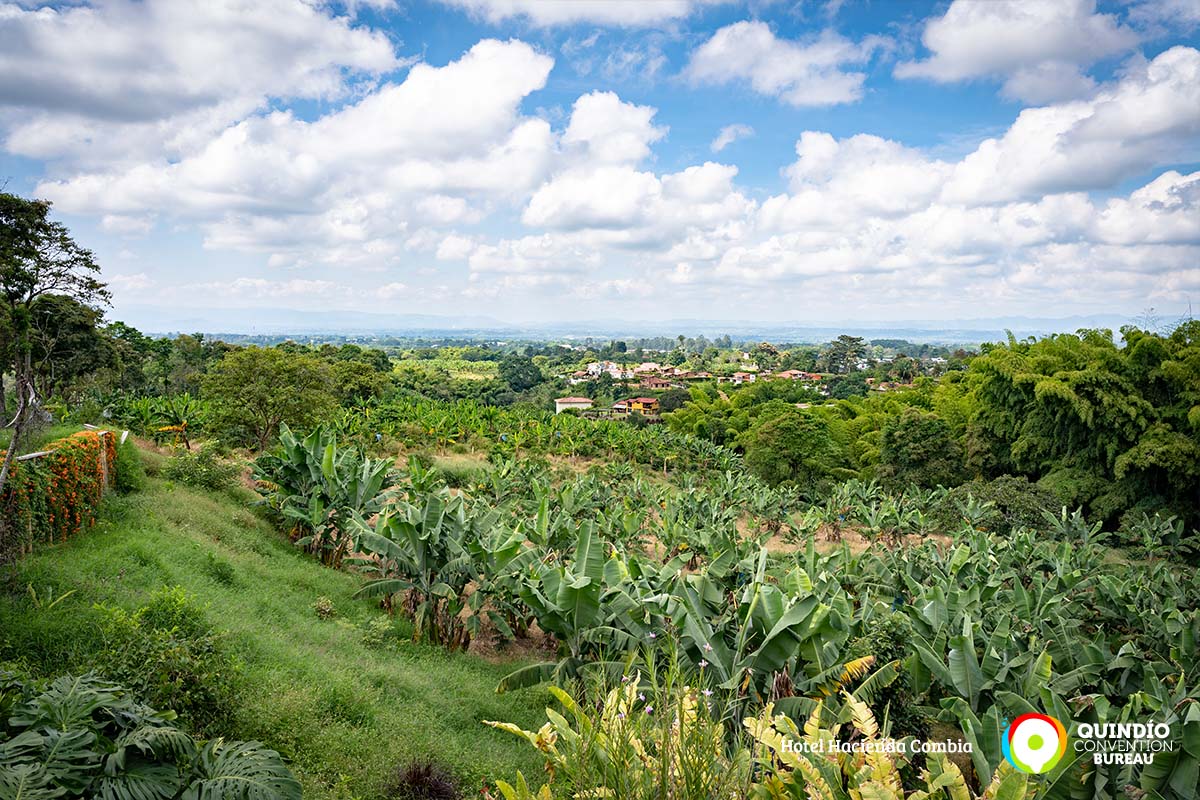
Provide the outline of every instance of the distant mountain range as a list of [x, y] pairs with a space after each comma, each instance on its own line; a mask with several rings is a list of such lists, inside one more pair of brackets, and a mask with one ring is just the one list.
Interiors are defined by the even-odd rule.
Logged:
[[[170, 309], [148, 306], [131, 306], [109, 316], [154, 334], [195, 333], [309, 337], [327, 335], [352, 336], [446, 337], [490, 339], [612, 339], [683, 335], [712, 337], [727, 334], [737, 339], [803, 342], [824, 342], [840, 334], [946, 344], [968, 344], [1005, 339], [1008, 331], [1019, 337], [1074, 331], [1080, 328], [1106, 328], [1114, 330], [1137, 321], [1136, 315], [1103, 314], [1049, 318], [1006, 316], [971, 319], [847, 322], [680, 319], [656, 320], [587, 320], [515, 324], [480, 315], [451, 316], [416, 314], [393, 314], [350, 311], [309, 311], [277, 308], [235, 309]], [[1163, 314], [1163, 322], [1173, 321], [1174, 317]]]

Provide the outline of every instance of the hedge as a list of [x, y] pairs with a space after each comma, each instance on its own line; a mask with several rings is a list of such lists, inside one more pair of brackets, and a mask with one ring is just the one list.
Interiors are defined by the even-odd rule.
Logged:
[[0, 496], [0, 563], [11, 561], [32, 550], [35, 544], [65, 541], [93, 525], [105, 490], [115, 480], [117, 465], [117, 436], [111, 432], [83, 431], [45, 445], [48, 455], [13, 463], [9, 478]]

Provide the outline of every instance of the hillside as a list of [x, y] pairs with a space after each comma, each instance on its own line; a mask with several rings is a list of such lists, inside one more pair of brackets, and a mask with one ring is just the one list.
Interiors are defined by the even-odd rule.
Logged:
[[[229, 730], [209, 731], [232, 737], [261, 740], [287, 757], [310, 798], [375, 797], [397, 767], [420, 758], [443, 764], [476, 785], [484, 776], [510, 773], [516, 765], [535, 773], [541, 764], [520, 741], [479, 724], [481, 719], [509, 719], [534, 727], [546, 699], [538, 689], [496, 696], [495, 685], [514, 665], [412, 644], [405, 623], [390, 623], [374, 601], [352, 599], [360, 580], [323, 566], [298, 551], [252, 511], [250, 492], [208, 493], [176, 485], [151, 475], [142, 491], [123, 497], [111, 495], [97, 528], [62, 545], [40, 550], [9, 574], [0, 594], [0, 663], [42, 675], [88, 671], [104, 648], [102, 603], [133, 612], [165, 587], [180, 587], [205, 607], [204, 615], [236, 662], [234, 717]], [[337, 614], [321, 620], [313, 607], [319, 597], [329, 597]], [[157, 455], [143, 452], [152, 472]]]

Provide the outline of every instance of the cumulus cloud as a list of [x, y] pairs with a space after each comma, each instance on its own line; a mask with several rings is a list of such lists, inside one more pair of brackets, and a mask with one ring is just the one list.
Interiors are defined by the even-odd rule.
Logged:
[[650, 145], [666, 136], [667, 128], [654, 126], [651, 121], [656, 112], [654, 108], [622, 102], [614, 92], [593, 92], [582, 96], [575, 102], [570, 121], [563, 137], [564, 144], [582, 146], [590, 160], [613, 163], [638, 162], [650, 154]]
[[750, 137], [754, 135], [754, 130], [751, 126], [738, 123], [722, 127], [710, 145], [711, 151], [715, 153], [720, 152], [726, 147], [739, 139]]
[[722, 28], [692, 53], [684, 74], [695, 84], [719, 84], [745, 80], [759, 94], [778, 97], [783, 102], [796, 106], [826, 106], [855, 102], [862, 97], [866, 73], [851, 68], [865, 64], [875, 51], [887, 43], [882, 37], [868, 37], [857, 44], [832, 31], [826, 31], [809, 40], [797, 41], [778, 38], [764, 21], [742, 21]]
[[249, 117], [221, 131], [205, 145], [180, 161], [153, 160], [125, 169], [92, 172], [43, 183], [37, 190], [68, 212], [135, 216], [152, 209], [167, 209], [178, 218], [200, 223], [209, 246], [264, 251], [280, 255], [275, 263], [293, 263], [285, 254], [301, 254], [305, 261], [328, 259], [370, 260], [395, 250], [389, 241], [416, 219], [435, 225], [477, 220], [472, 197], [488, 203], [536, 186], [548, 169], [554, 141], [548, 123], [519, 115], [519, 101], [543, 85], [553, 62], [524, 43], [484, 40], [455, 62], [439, 67], [417, 64], [402, 83], [384, 85], [355, 103], [310, 122], [285, 112]]
[[1003, 136], [986, 140], [957, 166], [944, 192], [949, 199], [999, 200], [1042, 192], [1105, 188], [1156, 165], [1192, 161], [1200, 154], [1196, 138], [1200, 131], [1200, 50], [1177, 46], [1144, 63], [1132, 67], [1118, 82], [1102, 87], [1089, 99], [1024, 110]]
[[685, 17], [705, 5], [721, 2], [725, 0], [655, 0], [651, 2], [614, 2], [610, 0], [440, 0], [444, 4], [463, 9], [492, 23], [499, 23], [514, 18], [522, 18], [535, 25], [544, 27], [588, 22], [599, 24], [626, 27], [643, 27]]
[[[1017, 306], [1056, 291], [1108, 305], [1126, 298], [1180, 298], [1200, 287], [1200, 173], [1177, 167], [1200, 160], [1200, 51], [1182, 46], [1127, 64], [1113, 80], [1098, 85], [1082, 71], [1089, 62], [1061, 41], [1007, 61], [983, 56], [968, 70], [936, 36], [926, 36], [932, 56], [912, 66], [954, 80], [996, 75], [1025, 95], [1056, 81], [1069, 97], [1017, 113], [1006, 130], [951, 158], [871, 133], [848, 135], [796, 128], [794, 157], [781, 171], [787, 185], [768, 198], [741, 184], [737, 165], [711, 160], [693, 164], [661, 150], [671, 133], [657, 109], [608, 91], [577, 91], [568, 112], [528, 114], [553, 67], [553, 59], [525, 42], [484, 40], [445, 64], [418, 63], [402, 74], [390, 45], [375, 53], [375, 34], [314, 4], [269, 35], [295, 42], [329, 35], [338, 57], [313, 52], [272, 56], [295, 66], [231, 89], [217, 75], [198, 93], [171, 85], [191, 55], [162, 53], [163, 100], [136, 115], [105, 100], [105, 77], [61, 75], [40, 106], [17, 107], [10, 95], [0, 116], [9, 153], [41, 153], [47, 178], [35, 190], [65, 212], [94, 217], [104, 232], [125, 238], [200, 230], [206, 247], [289, 273], [167, 283], [149, 270], [115, 275], [113, 285], [122, 296], [200, 297], [247, 306], [265, 298], [313, 308], [430, 297], [500, 307], [514, 297], [567, 297], [587, 302], [672, 303], [731, 314], [735, 303], [766, 304], [820, 296], [820, 309], [887, 303], [892, 316], [928, 303]], [[693, 53], [684, 74], [696, 83], [748, 82], [757, 92], [799, 107], [849, 102], [863, 95], [864, 66], [884, 43], [825, 34], [806, 40], [778, 39], [764, 23], [744, 22], [720, 29]], [[33, 25], [114, 27], [129, 10], [123, 0], [37, 13], [0, 6], [0, 36], [16, 42]], [[281, 96], [339, 98], [314, 116], [263, 100]], [[754, 131], [738, 123], [723, 128], [709, 146], [714, 154]], [[1115, 49], [1127, 32], [1101, 20], [1095, 34]], [[85, 132], [131, 131], [132, 138], [79, 144]], [[94, 107], [73, 108], [69, 95], [95, 85]], [[27, 60], [51, 46], [37, 40], [19, 43]], [[1076, 16], [1099, 17], [1092, 6], [1074, 4]]]
[[386, 36], [330, 14], [323, 5], [293, 0], [266, 0], [250, 4], [221, 0], [104, 0], [91, 6], [27, 9], [12, 5], [0, 5], [0, 105], [6, 109], [0, 121], [9, 131], [7, 150], [34, 158], [103, 161], [165, 149], [176, 153], [274, 98], [336, 99], [346, 95], [348, 76], [377, 76], [403, 65]]
[[1097, 13], [1095, 0], [1064, 0], [1042, 3], [1019, 0], [990, 0], [986, 2], [955, 0], [942, 16], [926, 21], [922, 41], [931, 54], [927, 59], [898, 64], [894, 72], [900, 78], [925, 78], [944, 83], [987, 77], [1004, 80], [1003, 92], [1011, 98], [1036, 103], [1060, 101], [1085, 95], [1095, 84], [1082, 70], [1100, 59], [1130, 50], [1138, 41], [1138, 35], [1109, 14]]

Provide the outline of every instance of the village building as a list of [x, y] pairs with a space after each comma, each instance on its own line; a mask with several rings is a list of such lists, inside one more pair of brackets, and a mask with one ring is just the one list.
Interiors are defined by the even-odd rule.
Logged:
[[644, 397], [637, 397], [618, 401], [613, 403], [612, 408], [613, 415], [626, 415], [635, 412], [648, 416], [657, 416], [659, 412], [659, 402], [656, 398]]
[[557, 414], [569, 409], [576, 409], [581, 411], [592, 408], [593, 404], [593, 400], [585, 397], [564, 397], [555, 399], [555, 413]]

